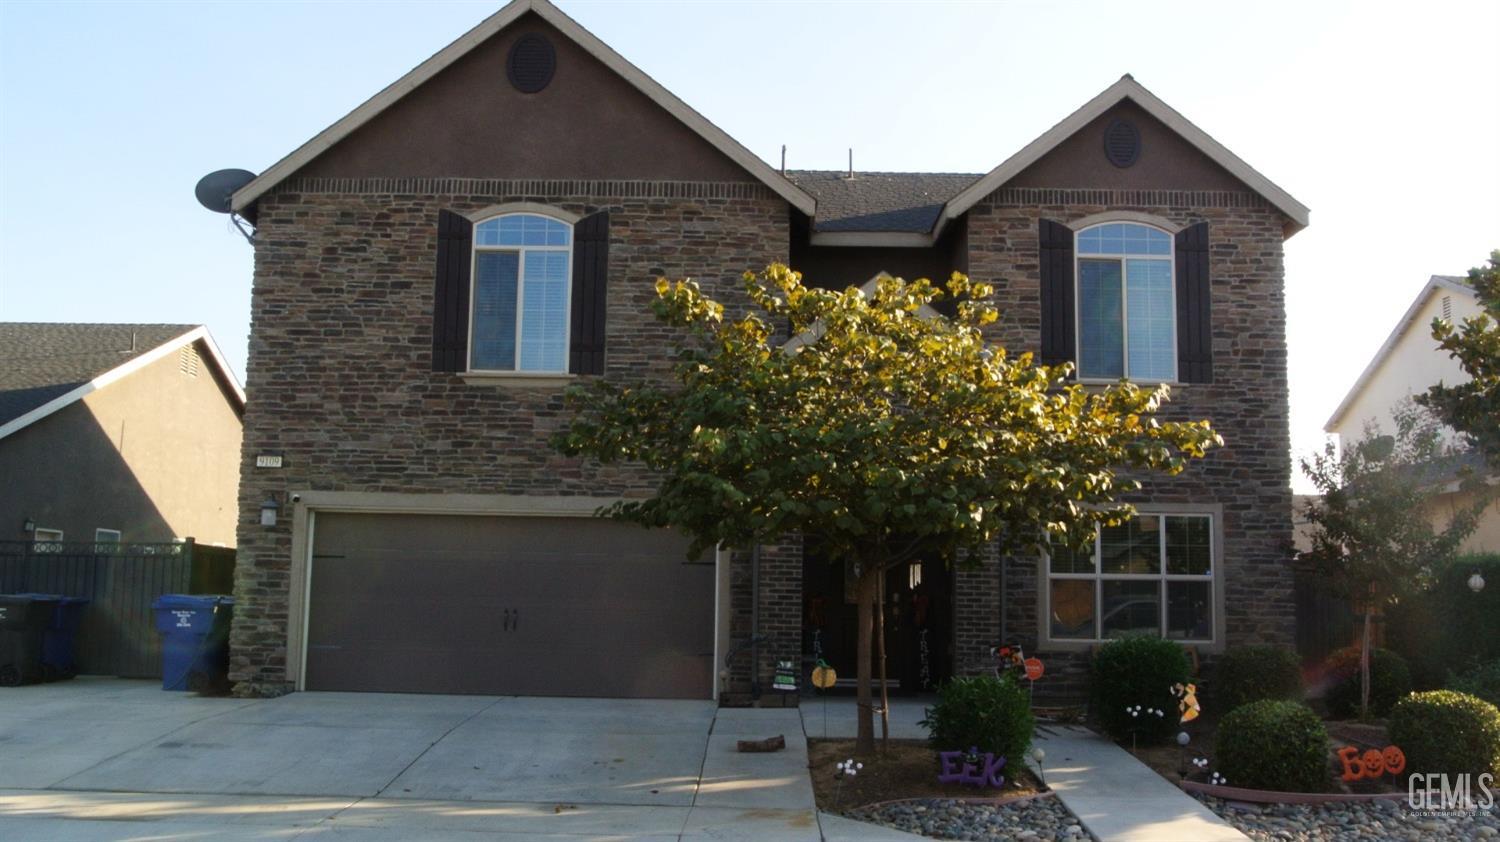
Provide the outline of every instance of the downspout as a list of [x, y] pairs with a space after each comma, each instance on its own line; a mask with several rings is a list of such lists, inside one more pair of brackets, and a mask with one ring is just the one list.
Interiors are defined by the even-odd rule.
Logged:
[[760, 639], [758, 628], [759, 598], [760, 544], [756, 542], [751, 551], [751, 581], [752, 595], [750, 641], [751, 657], [751, 667], [750, 686], [752, 701], [759, 701], [760, 694], [758, 644]]

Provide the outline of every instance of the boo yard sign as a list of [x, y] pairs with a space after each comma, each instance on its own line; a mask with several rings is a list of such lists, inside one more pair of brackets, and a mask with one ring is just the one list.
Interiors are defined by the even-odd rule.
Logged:
[[938, 777], [939, 783], [959, 783], [982, 787], [987, 786], [998, 788], [1003, 787], [1005, 779], [1001, 772], [1006, 762], [1005, 756], [997, 758], [990, 752], [980, 754], [974, 746], [967, 751], [948, 751], [940, 752], [941, 771]]
[[1346, 746], [1335, 752], [1343, 766], [1342, 779], [1347, 782], [1377, 778], [1384, 774], [1398, 775], [1406, 768], [1406, 758], [1401, 749], [1395, 746], [1388, 746], [1383, 750], [1371, 748], [1362, 753], [1357, 746]]

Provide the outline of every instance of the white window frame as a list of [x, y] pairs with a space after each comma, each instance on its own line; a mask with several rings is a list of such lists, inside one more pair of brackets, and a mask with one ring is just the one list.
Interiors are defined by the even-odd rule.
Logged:
[[61, 551], [61, 548], [54, 548], [46, 546], [47, 544], [60, 543], [65, 540], [63, 530], [53, 529], [42, 527], [35, 527], [32, 531], [32, 551], [40, 553]]
[[[1082, 369], [1083, 334], [1081, 312], [1081, 265], [1083, 260], [1113, 260], [1119, 263], [1121, 272], [1122, 364], [1124, 378], [1133, 382], [1179, 384], [1180, 380], [1176, 296], [1176, 238], [1174, 232], [1158, 224], [1133, 218], [1106, 219], [1077, 228], [1073, 232], [1074, 257], [1075, 261], [1073, 278], [1075, 333], [1074, 359], [1079, 381], [1086, 383], [1115, 383], [1117, 378], [1084, 375]], [[1128, 292], [1129, 281], [1126, 262], [1130, 259], [1166, 260], [1170, 273], [1172, 328], [1172, 376], [1164, 379], [1141, 379], [1132, 377], [1130, 370]], [[1170, 248], [1167, 255], [1113, 254], [1082, 254], [1078, 246], [1079, 238], [1087, 231], [1110, 224], [1137, 225], [1155, 230], [1167, 236]]]
[[[571, 347], [572, 277], [572, 258], [576, 235], [576, 217], [537, 208], [527, 208], [491, 214], [472, 219], [475, 231], [471, 253], [469, 303], [469, 346], [465, 363], [467, 372], [501, 375], [565, 375], [569, 373], [569, 351]], [[524, 296], [526, 253], [531, 251], [566, 252], [566, 281], [563, 366], [560, 370], [542, 369], [521, 369], [520, 363], [524, 321]], [[509, 369], [487, 369], [474, 367], [474, 330], [477, 311], [475, 293], [477, 289], [477, 261], [480, 252], [512, 252], [518, 255], [516, 302], [514, 366]], [[538, 216], [564, 225], [569, 229], [568, 246], [483, 246], [478, 243], [477, 229], [479, 225], [510, 216]]]
[[[1110, 637], [1070, 638], [1052, 637], [1051, 584], [1054, 580], [1093, 581], [1094, 607], [1093, 618], [1096, 634], [1102, 634], [1103, 581], [1153, 581], [1158, 583], [1159, 615], [1157, 633], [1159, 637], [1207, 652], [1223, 651], [1225, 631], [1225, 614], [1222, 505], [1214, 504], [1182, 504], [1170, 506], [1155, 506], [1137, 504], [1137, 515], [1144, 517], [1207, 517], [1210, 521], [1210, 569], [1208, 574], [1166, 574], [1166, 528], [1163, 520], [1159, 548], [1160, 565], [1156, 573], [1140, 574], [1102, 573], [1100, 559], [1101, 549], [1097, 531], [1093, 547], [1093, 571], [1086, 573], [1052, 573], [1050, 556], [1044, 553], [1040, 557], [1038, 596], [1040, 607], [1038, 618], [1040, 648], [1045, 651], [1086, 651], [1115, 639]], [[1210, 589], [1212, 635], [1206, 639], [1167, 638], [1166, 633], [1168, 607], [1166, 585], [1174, 581], [1209, 583]]]
[[122, 543], [122, 530], [103, 528], [96, 528], [94, 534], [94, 542], [96, 545], [101, 544], [118, 544]]

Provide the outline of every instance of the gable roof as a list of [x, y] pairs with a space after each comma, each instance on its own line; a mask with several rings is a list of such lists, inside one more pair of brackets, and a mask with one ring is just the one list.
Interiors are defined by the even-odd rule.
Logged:
[[1128, 98], [1263, 197], [1292, 221], [1292, 227], [1287, 236], [1309, 224], [1309, 209], [1150, 92], [1127, 74], [1073, 113], [960, 192], [947, 203], [933, 233], [938, 234], [947, 222], [961, 215], [1109, 109]]
[[1401, 340], [1411, 328], [1431, 297], [1442, 289], [1476, 298], [1476, 290], [1465, 283], [1465, 279], [1457, 276], [1433, 275], [1415, 299], [1336, 409], [1324, 425], [1325, 432], [1332, 432], [1356, 401]]
[[200, 339], [242, 409], [246, 395], [204, 326], [155, 324], [0, 323], [0, 440], [73, 403], [88, 394]]
[[528, 12], [535, 13], [696, 133], [798, 210], [812, 216], [816, 207], [815, 200], [743, 146], [546, 0], [514, 0], [250, 181], [232, 196], [232, 210], [242, 212], [277, 184], [417, 88]]
[[856, 172], [852, 178], [844, 171], [788, 171], [787, 178], [817, 199], [817, 211], [813, 223], [813, 234], [841, 232], [898, 232], [926, 234], [932, 231], [946, 203], [968, 185], [980, 178], [982, 174]]

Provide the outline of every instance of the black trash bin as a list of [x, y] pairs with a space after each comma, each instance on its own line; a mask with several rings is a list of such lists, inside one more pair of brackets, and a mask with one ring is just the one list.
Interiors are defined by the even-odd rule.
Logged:
[[0, 595], [0, 686], [15, 686], [40, 682], [44, 678], [43, 651], [46, 634], [53, 622], [57, 599], [48, 595]]
[[216, 693], [227, 691], [228, 637], [234, 602], [231, 596], [166, 594], [153, 601], [157, 629], [163, 636], [162, 646], [163, 690]]
[[74, 642], [82, 620], [84, 608], [88, 605], [89, 600], [77, 597], [49, 594], [26, 593], [17, 595], [56, 602], [52, 620], [45, 633], [42, 648], [42, 665], [44, 680], [53, 681], [73, 678], [77, 674]]

